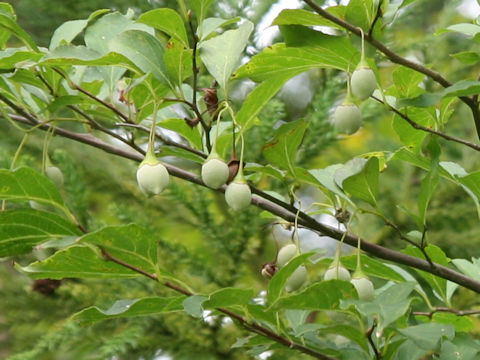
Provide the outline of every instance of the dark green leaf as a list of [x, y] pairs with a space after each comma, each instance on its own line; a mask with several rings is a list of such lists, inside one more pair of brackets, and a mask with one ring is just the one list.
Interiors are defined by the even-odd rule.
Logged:
[[169, 312], [180, 311], [184, 309], [182, 304], [186, 297], [182, 295], [183, 296], [165, 298], [159, 297], [151, 297], [129, 300], [117, 300], [109, 309], [103, 310], [95, 306], [87, 308], [73, 315], [72, 319], [80, 322], [91, 323], [109, 319], [153, 315]]
[[237, 305], [247, 305], [251, 301], [254, 296], [254, 292], [253, 289], [224, 288], [211, 294], [207, 300], [201, 305], [205, 309], [211, 309], [215, 308], [232, 306]]
[[290, 74], [286, 75], [273, 77], [270, 79], [266, 80], [260, 84], [248, 94], [237, 114], [236, 119], [239, 124], [246, 128], [248, 128], [259, 113], [268, 102], [282, 87], [285, 83], [290, 78]]
[[297, 268], [305, 262], [308, 258], [315, 253], [309, 252], [311, 253], [305, 253], [297, 256], [291, 260], [273, 276], [269, 283], [267, 293], [267, 301], [270, 305], [274, 304], [279, 297], [285, 286], [287, 280]]
[[174, 10], [167, 8], [162, 8], [160, 9], [156, 9], [146, 12], [140, 16], [136, 21], [140, 23], [143, 23], [159, 30], [178, 40], [182, 43], [184, 47], [188, 48], [189, 46], [188, 38], [184, 24], [184, 23], [180, 15]]
[[330, 280], [316, 283], [293, 295], [281, 297], [277, 300], [274, 306], [277, 309], [288, 309], [311, 310], [331, 310], [339, 308], [341, 299], [356, 298], [356, 292], [353, 286], [349, 282], [338, 280]]
[[428, 323], [409, 327], [402, 329], [397, 329], [400, 333], [408, 338], [420, 348], [424, 350], [439, 350], [440, 341], [445, 338], [452, 340], [455, 334], [453, 325], [448, 325], [433, 323]]
[[202, 305], [208, 298], [204, 296], [196, 295], [195, 295], [187, 297], [182, 304], [186, 312], [190, 315], [198, 318], [203, 316], [203, 309]]
[[154, 77], [172, 88], [172, 86], [168, 77], [164, 60], [165, 47], [158, 39], [146, 32], [138, 30], [128, 30], [121, 33], [111, 40], [108, 45], [110, 51], [119, 53], [127, 58], [135, 64], [140, 69], [145, 73], [152, 73]]
[[[419, 270], [417, 270], [420, 275], [429, 283], [432, 288], [440, 298], [446, 303], [448, 303], [447, 298], [447, 280], [441, 278], [429, 273]], [[428, 245], [425, 250], [432, 261], [444, 266], [448, 266], [449, 259], [448, 259], [443, 251], [438, 247], [434, 245]], [[403, 252], [416, 257], [420, 258], [425, 259], [425, 257], [421, 251], [417, 248], [412, 246], [408, 246]]]
[[379, 160], [375, 157], [371, 157], [370, 159], [356, 158], [348, 162], [341, 168], [335, 172], [335, 182], [347, 192], [354, 196], [366, 201], [376, 207], [376, 198], [378, 194]]
[[0, 199], [11, 200], [31, 200], [43, 204], [55, 206], [64, 210], [64, 205], [63, 200], [54, 183], [49, 179], [30, 168], [22, 167], [12, 171], [4, 169], [0, 169]]
[[294, 168], [296, 152], [302, 141], [305, 131], [308, 126], [308, 122], [304, 120], [297, 120], [295, 121], [284, 124], [275, 131], [273, 139], [263, 147], [263, 152], [268, 161], [273, 164], [289, 171], [292, 176], [295, 176], [295, 172]]
[[68, 236], [79, 236], [80, 232], [76, 226], [58, 215], [50, 212], [39, 211], [31, 209], [15, 209], [17, 210], [4, 211], [0, 212], [0, 257], [16, 255], [30, 252], [35, 245], [39, 244], [52, 239], [61, 239]]
[[201, 59], [207, 68], [209, 72], [217, 81], [221, 88], [226, 89], [227, 83], [230, 77], [239, 64], [241, 57], [250, 35], [254, 27], [251, 22], [246, 21], [235, 30], [229, 30], [220, 35], [200, 43], [199, 47]]

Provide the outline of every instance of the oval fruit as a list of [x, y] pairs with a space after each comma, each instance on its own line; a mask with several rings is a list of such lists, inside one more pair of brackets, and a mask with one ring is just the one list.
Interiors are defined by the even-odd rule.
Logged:
[[64, 183], [64, 177], [62, 172], [58, 167], [54, 166], [48, 166], [45, 168], [45, 172], [47, 176], [48, 177], [59, 187], [61, 187]]
[[145, 195], [150, 196], [156, 195], [162, 192], [169, 183], [169, 174], [167, 170], [164, 165], [159, 162], [155, 163], [141, 163], [138, 168], [136, 175], [138, 184], [141, 190]]
[[372, 282], [366, 277], [356, 277], [358, 278], [353, 278], [350, 282], [352, 283], [356, 290], [360, 300], [366, 301], [370, 301], [374, 299], [374, 287]]
[[324, 280], [329, 280], [336, 279], [340, 280], [349, 281], [351, 280], [350, 272], [344, 267], [340, 264], [337, 265], [339, 266], [333, 265], [328, 268], [324, 275]]
[[289, 244], [287, 245], [282, 247], [279, 252], [278, 252], [276, 265], [280, 268], [281, 268], [287, 264], [291, 259], [297, 255], [297, 248], [295, 244]]
[[336, 130], [340, 133], [346, 134], [350, 135], [355, 133], [360, 128], [362, 121], [362, 115], [360, 110], [357, 105], [353, 104], [340, 104], [336, 109], [334, 115], [334, 126]]
[[240, 210], [244, 209], [250, 205], [251, 201], [251, 192], [250, 188], [246, 182], [238, 181], [234, 181], [229, 184], [226, 189], [225, 194], [225, 198], [228, 205], [234, 210]]
[[206, 160], [202, 166], [201, 173], [201, 177], [203, 182], [209, 187], [213, 189], [217, 189], [227, 182], [229, 175], [229, 167], [225, 162], [220, 159], [216, 158], [212, 158]]
[[307, 271], [305, 266], [302, 265], [297, 268], [287, 280], [286, 283], [286, 290], [287, 292], [291, 292], [296, 290], [300, 288], [305, 282], [307, 278]]
[[351, 79], [351, 90], [353, 95], [360, 100], [364, 100], [370, 97], [373, 93], [377, 86], [375, 74], [371, 68], [367, 67], [358, 67], [353, 73]]

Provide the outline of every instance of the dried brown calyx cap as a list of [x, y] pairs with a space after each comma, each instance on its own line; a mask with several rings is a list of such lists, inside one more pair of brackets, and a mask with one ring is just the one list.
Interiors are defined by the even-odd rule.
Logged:
[[61, 280], [45, 279], [38, 279], [33, 282], [32, 286], [32, 290], [40, 293], [45, 296], [53, 296], [55, 292], [55, 291], [61, 284]]
[[278, 269], [274, 262], [270, 262], [262, 265], [262, 270], [261, 272], [264, 277], [269, 278], [273, 277], [278, 270]]
[[218, 107], [218, 102], [217, 89], [215, 88], [202, 88], [199, 90], [202, 90], [205, 94], [203, 98], [207, 106], [207, 109], [211, 115], [215, 113], [217, 111]]

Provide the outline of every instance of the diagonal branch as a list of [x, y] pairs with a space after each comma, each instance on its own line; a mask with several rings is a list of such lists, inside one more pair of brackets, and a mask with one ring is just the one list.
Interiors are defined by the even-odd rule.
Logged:
[[[241, 324], [240, 325], [249, 331], [250, 331], [275, 341], [291, 349], [294, 349], [318, 359], [325, 360], [335, 360], [335, 358], [325, 355], [303, 345], [292, 341], [255, 322], [253, 322], [245, 317], [225, 308], [216, 308], [216, 310], [227, 315]], [[159, 280], [156, 274], [151, 274], [112, 255], [104, 247], [99, 246], [103, 257], [108, 261], [111, 261], [158, 282], [167, 287], [179, 293], [189, 296], [193, 296], [193, 293], [179, 286], [168, 281]]]
[[[309, 229], [323, 236], [328, 236], [340, 241], [343, 237], [345, 243], [356, 247], [359, 241], [362, 250], [376, 257], [421, 270], [451, 281], [480, 294], [480, 281], [475, 280], [449, 268], [436, 263], [432, 266], [428, 261], [399, 252], [367, 241], [350, 234], [344, 236], [344, 232], [336, 228], [321, 223], [309, 216], [303, 212], [298, 213], [298, 225]], [[56, 134], [103, 150], [109, 153], [138, 162], [143, 161], [143, 155], [135, 152], [125, 150], [103, 141], [89, 134], [80, 134], [56, 127], [52, 131]], [[256, 206], [288, 221], [294, 223], [298, 209], [294, 208], [289, 204], [274, 198], [251, 185], [252, 193], [258, 195], [252, 198], [252, 203]], [[205, 186], [198, 175], [169, 164], [165, 163], [166, 168], [171, 175], [201, 186]], [[22, 116], [11, 116], [13, 120], [32, 126], [31, 122]], [[38, 126], [41, 130], [47, 131], [52, 127], [48, 124], [43, 124]], [[218, 191], [224, 192], [226, 188], [225, 184]]]
[[[382, 53], [391, 61], [409, 68], [425, 75], [429, 77], [445, 88], [450, 87], [452, 84], [439, 73], [420, 64], [399, 55], [379, 41], [374, 38], [371, 32], [366, 33], [363, 38]], [[316, 13], [358, 36], [362, 36], [362, 32], [361, 29], [334, 15], [325, 10], [312, 0], [304, 0]], [[480, 113], [478, 99], [474, 97], [460, 96], [459, 99], [467, 105], [471, 110], [475, 124], [478, 136], [480, 137]]]
[[417, 123], [405, 114], [391, 105], [387, 104], [382, 100], [374, 96], [371, 96], [374, 100], [387, 106], [389, 110], [393, 112], [409, 123], [415, 129], [430, 133], [443, 138], [449, 141], [456, 142], [471, 148], [477, 151], [480, 151], [480, 145], [475, 144], [466, 140], [453, 136], [444, 133], [421, 125]]

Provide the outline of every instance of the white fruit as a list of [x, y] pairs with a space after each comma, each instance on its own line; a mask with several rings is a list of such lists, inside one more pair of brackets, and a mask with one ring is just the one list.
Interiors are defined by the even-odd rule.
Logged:
[[306, 267], [302, 265], [297, 268], [287, 280], [286, 283], [286, 290], [287, 292], [291, 292], [296, 290], [300, 288], [305, 282], [307, 278], [307, 272]]
[[156, 195], [160, 193], [165, 189], [169, 182], [169, 175], [167, 170], [164, 165], [159, 162], [155, 163], [146, 163], [144, 162], [138, 167], [136, 175], [138, 184], [141, 190], [145, 195], [150, 196]]
[[370, 301], [374, 299], [374, 287], [372, 282], [366, 277], [355, 277], [357, 278], [353, 278], [350, 282], [352, 283], [356, 290], [360, 300], [366, 301]]
[[350, 135], [356, 132], [360, 128], [362, 121], [362, 115], [360, 110], [357, 105], [353, 104], [342, 104], [337, 107], [334, 113], [334, 126], [336, 130], [340, 133], [346, 134]]
[[225, 192], [225, 198], [228, 205], [234, 210], [240, 210], [244, 209], [250, 205], [251, 201], [251, 190], [246, 182], [238, 181], [235, 180], [229, 184]]
[[288, 244], [280, 249], [280, 251], [278, 252], [276, 265], [280, 268], [281, 268], [287, 264], [291, 259], [297, 255], [297, 249], [296, 245], [292, 244]]
[[333, 265], [325, 272], [324, 276], [324, 280], [330, 280], [335, 279], [347, 281], [350, 281], [351, 279], [350, 273], [346, 268], [339, 264], [338, 266], [334, 265]]
[[229, 175], [229, 170], [228, 166], [225, 162], [220, 159], [216, 158], [212, 158], [206, 160], [204, 164], [202, 165], [201, 174], [202, 181], [209, 187], [213, 189], [217, 189], [227, 182]]
[[351, 90], [353, 95], [357, 98], [361, 100], [365, 100], [372, 95], [377, 86], [376, 78], [374, 73], [372, 69], [368, 67], [358, 67], [353, 73], [351, 79]]
[[46, 175], [58, 186], [56, 187], [61, 187], [64, 183], [64, 177], [62, 172], [58, 167], [54, 166], [46, 166], [45, 171]]

